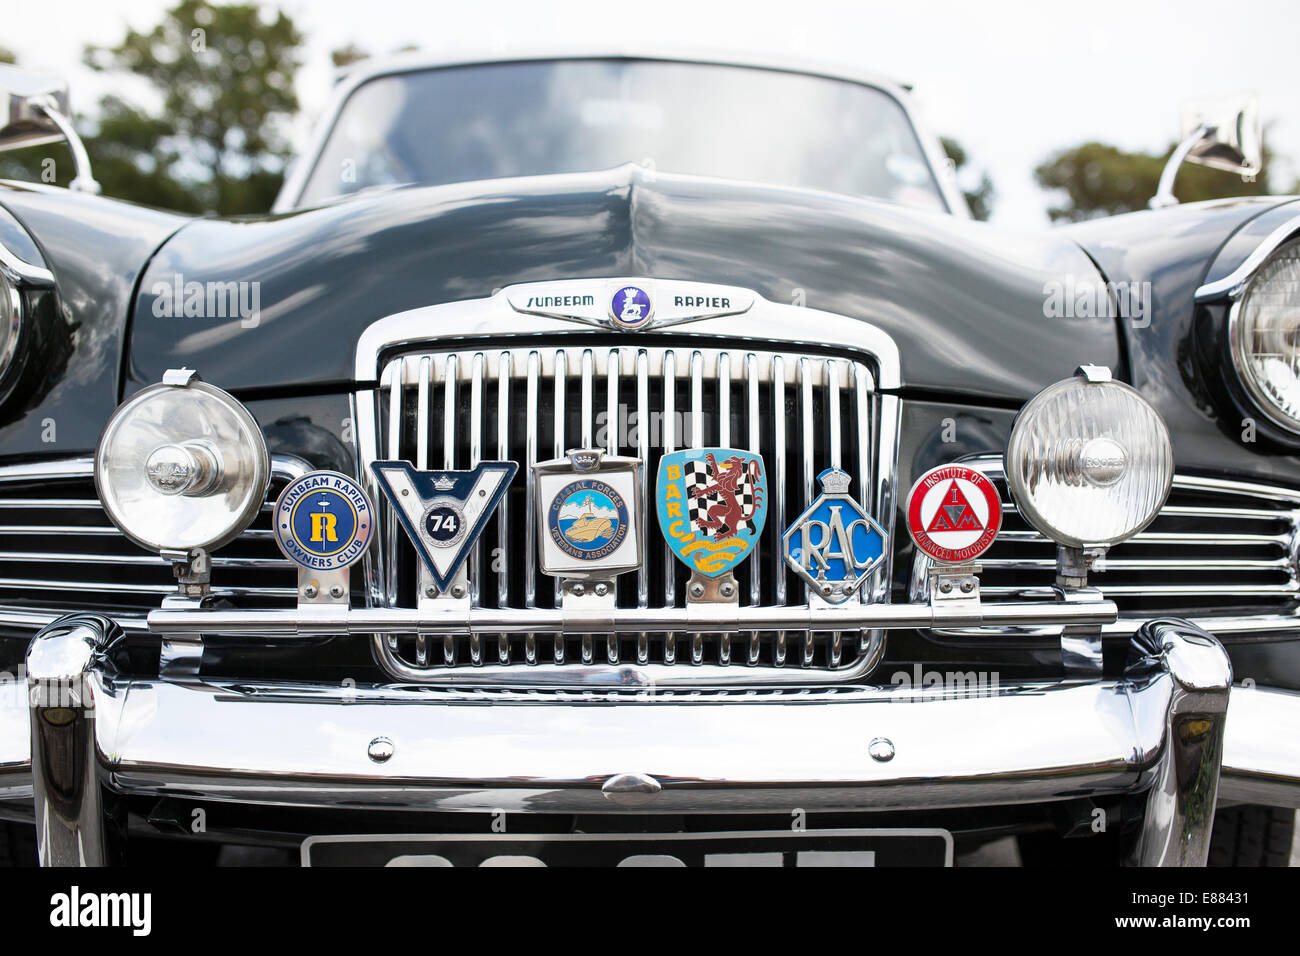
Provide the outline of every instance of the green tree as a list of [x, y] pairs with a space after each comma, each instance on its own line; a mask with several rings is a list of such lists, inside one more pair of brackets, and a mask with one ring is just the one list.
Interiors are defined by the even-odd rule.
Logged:
[[148, 80], [162, 97], [162, 108], [155, 116], [112, 95], [100, 101], [99, 129], [87, 145], [105, 194], [186, 210], [235, 214], [267, 211], [280, 185], [290, 148], [281, 130], [299, 108], [294, 86], [303, 39], [290, 17], [280, 10], [268, 15], [252, 4], [216, 5], [203, 0], [180, 0], [150, 32], [128, 31], [120, 44], [109, 48], [87, 47], [84, 61], [94, 69], [131, 72]]
[[[967, 189], [963, 183], [963, 193], [974, 218], [985, 222], [989, 218], [995, 193], [992, 181], [985, 171], [980, 170], [972, 189]], [[962, 169], [968, 169], [968, 155], [963, 147], [954, 139], [943, 137], [941, 141], [944, 151], [952, 163], [959, 176], [959, 180], [963, 178], [970, 180], [971, 176], [961, 177]]]
[[[1077, 221], [1144, 209], [1157, 189], [1162, 170], [1174, 147], [1160, 155], [1138, 152], [1126, 152], [1108, 144], [1089, 142], [1056, 153], [1035, 169], [1035, 178], [1042, 188], [1065, 191], [1066, 204], [1048, 209], [1051, 220]], [[1266, 147], [1264, 151], [1264, 168], [1253, 182], [1245, 182], [1238, 174], [1185, 163], [1178, 172], [1173, 192], [1182, 202], [1270, 193], [1268, 174], [1271, 156]]]
[[[149, 81], [161, 96], [162, 107], [154, 114], [112, 94], [102, 98], [93, 123], [77, 118], [94, 171], [105, 195], [184, 212], [230, 214], [266, 212], [279, 189], [290, 150], [282, 129], [299, 108], [294, 86], [303, 38], [285, 13], [264, 14], [256, 5], [219, 5], [200, 0], [180, 0], [150, 32], [127, 31], [121, 43], [110, 48], [87, 47], [84, 60], [95, 70], [132, 73]], [[70, 152], [62, 144], [29, 148], [0, 156], [0, 177], [68, 184], [74, 171]]]

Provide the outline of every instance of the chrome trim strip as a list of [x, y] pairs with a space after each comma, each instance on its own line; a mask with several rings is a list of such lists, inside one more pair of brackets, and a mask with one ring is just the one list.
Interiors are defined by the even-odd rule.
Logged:
[[0, 243], [0, 268], [12, 275], [19, 282], [34, 286], [52, 287], [56, 284], [53, 272], [47, 268], [29, 263], [21, 259], [2, 243]]
[[1196, 302], [1205, 302], [1223, 298], [1232, 298], [1238, 296], [1255, 273], [1278, 248], [1300, 233], [1300, 214], [1278, 227], [1262, 240], [1242, 263], [1228, 275], [1217, 281], [1204, 284], [1195, 291], [1194, 298]]
[[[621, 633], [680, 630], [684, 621], [674, 608], [622, 608], [613, 619], [566, 612], [563, 608], [506, 609], [468, 609], [457, 607], [391, 608], [353, 608], [337, 605], [280, 610], [160, 609], [148, 613], [150, 631], [162, 634], [258, 634], [268, 638], [384, 632], [413, 634], [423, 631], [446, 634], [543, 632], [552, 634]], [[838, 606], [735, 607], [702, 605], [693, 609], [689, 622], [693, 631], [726, 634], [755, 630], [831, 631], [877, 628], [929, 628], [949, 626], [988, 626], [1069, 623], [1107, 624], [1118, 619], [1115, 604], [1105, 600], [1086, 604], [1018, 603], [986, 603], [977, 608], [951, 609], [937, 604], [849, 604]]]
[[1231, 692], [1231, 705], [1224, 746], [1224, 759], [1219, 791], [1219, 801], [1234, 801], [1284, 807], [1300, 808], [1300, 750], [1295, 743], [1300, 737], [1300, 693], [1252, 687], [1234, 686]]

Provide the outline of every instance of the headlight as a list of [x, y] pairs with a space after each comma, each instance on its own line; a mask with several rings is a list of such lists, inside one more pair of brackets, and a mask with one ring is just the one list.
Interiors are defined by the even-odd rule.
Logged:
[[269, 457], [259, 426], [246, 409], [226, 392], [197, 380], [193, 373], [168, 373], [164, 383], [146, 388], [119, 406], [105, 428], [96, 453], [95, 479], [100, 499], [110, 519], [129, 539], [150, 550], [217, 549], [238, 535], [252, 520], [262, 505], [269, 482]]
[[1173, 455], [1167, 429], [1157, 412], [1132, 388], [1109, 379], [1109, 372], [1087, 367], [1083, 375], [1054, 384], [1038, 394], [1022, 410], [1013, 427], [1007, 450], [1005, 466], [1010, 490], [1022, 515], [1033, 527], [1059, 543], [1073, 547], [1114, 545], [1140, 531], [1157, 515], [1168, 494], [1173, 476]]
[[18, 343], [22, 315], [22, 302], [17, 288], [0, 270], [0, 376], [4, 375], [13, 359]]
[[1237, 375], [1253, 401], [1270, 420], [1294, 432], [1300, 430], [1300, 241], [1293, 241], [1280, 247], [1260, 268], [1251, 281], [1242, 299], [1232, 310], [1229, 327], [1230, 350]]

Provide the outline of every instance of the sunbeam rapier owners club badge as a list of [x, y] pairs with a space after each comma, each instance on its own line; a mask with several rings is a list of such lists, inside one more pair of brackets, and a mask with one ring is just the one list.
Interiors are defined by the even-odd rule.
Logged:
[[315, 471], [295, 479], [285, 486], [277, 500], [274, 511], [274, 530], [276, 542], [286, 557], [303, 568], [319, 571], [335, 571], [348, 567], [362, 557], [373, 533], [374, 513], [366, 494], [357, 482], [347, 475], [330, 471]]

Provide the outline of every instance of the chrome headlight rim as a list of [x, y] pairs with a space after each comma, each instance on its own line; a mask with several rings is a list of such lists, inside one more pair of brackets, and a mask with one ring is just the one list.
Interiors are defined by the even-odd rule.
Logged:
[[254, 473], [251, 478], [252, 487], [261, 491], [250, 495], [242, 508], [231, 514], [226, 531], [205, 541], [181, 546], [179, 550], [214, 552], [234, 540], [250, 525], [264, 504], [271, 477], [270, 455], [260, 425], [243, 404], [228, 393], [195, 377], [185, 385], [158, 383], [145, 387], [117, 406], [100, 435], [94, 457], [94, 479], [97, 497], [109, 518], [127, 539], [145, 550], [157, 553], [168, 549], [168, 543], [145, 539], [134, 533], [114, 516], [113, 491], [105, 486], [109, 441], [127, 417], [127, 413], [163, 392], [187, 389], [202, 392], [221, 402], [239, 422], [247, 434], [254, 439], [250, 444], [254, 453]]
[[1287, 415], [1259, 383], [1246, 342], [1247, 324], [1243, 312], [1252, 293], [1266, 274], [1267, 267], [1281, 256], [1300, 253], [1300, 233], [1276, 245], [1256, 266], [1249, 277], [1229, 299], [1225, 338], [1233, 373], [1233, 379], [1245, 398], [1245, 413], [1258, 413], [1270, 425], [1280, 430], [1293, 441], [1300, 439], [1300, 417], [1293, 418]]
[[[1009, 491], [1019, 513], [1031, 527], [1055, 543], [1077, 549], [1113, 547], [1141, 533], [1159, 516], [1170, 494], [1174, 470], [1172, 442], [1167, 427], [1159, 414], [1141, 394], [1129, 384], [1108, 377], [1100, 381], [1094, 381], [1077, 374], [1046, 387], [1033, 396], [1015, 417], [1004, 454], [1003, 469]], [[1156, 437], [1160, 443], [1159, 452], [1170, 461], [1169, 479], [1144, 520], [1122, 534], [1087, 539], [1067, 533], [1047, 519], [1035, 504], [1032, 490], [1025, 485], [1017, 457], [1018, 445], [1024, 440], [1026, 415], [1063, 392], [1081, 388], [1114, 388], [1128, 394], [1148, 407], [1160, 427]]]
[[0, 381], [6, 377], [17, 354], [19, 342], [23, 329], [23, 300], [18, 284], [9, 277], [4, 270], [0, 268]]

